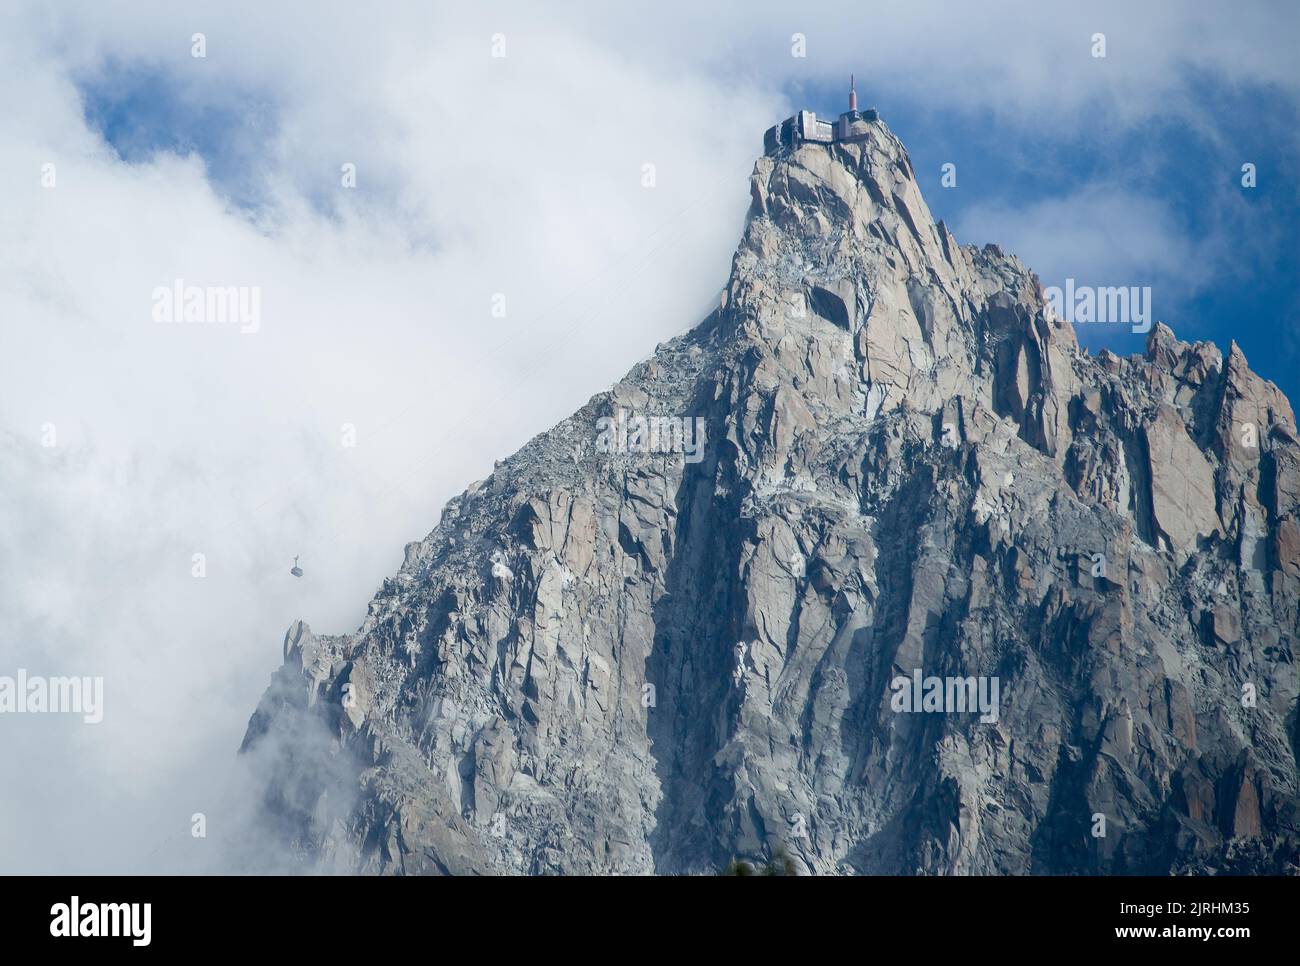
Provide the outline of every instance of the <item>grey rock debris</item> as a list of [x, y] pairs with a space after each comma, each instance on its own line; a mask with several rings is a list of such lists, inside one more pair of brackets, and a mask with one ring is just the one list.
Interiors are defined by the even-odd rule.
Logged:
[[[450, 502], [430, 535], [407, 546], [400, 572], [384, 582], [355, 634], [323, 637], [298, 621], [285, 638], [285, 660], [250, 723], [243, 747], [265, 774], [264, 818], [305, 869], [385, 874], [714, 873], [735, 856], [761, 862], [784, 852], [800, 874], [1296, 872], [1300, 839], [1296, 647], [1300, 593], [1300, 449], [1293, 410], [1280, 390], [1251, 372], [1240, 350], [1185, 343], [1157, 324], [1142, 356], [1088, 355], [1046, 304], [1038, 277], [996, 246], [965, 247], [930, 216], [902, 143], [876, 120], [864, 141], [783, 148], [754, 165], [751, 210], [718, 310]], [[972, 713], [897, 713], [890, 682], [913, 674], [997, 678], [1001, 700], [996, 722]], [[703, 419], [704, 457], [597, 445], [598, 421], [619, 413]]]

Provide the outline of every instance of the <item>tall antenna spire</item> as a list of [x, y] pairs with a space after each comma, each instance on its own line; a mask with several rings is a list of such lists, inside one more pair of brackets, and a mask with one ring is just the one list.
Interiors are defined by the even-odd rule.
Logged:
[[857, 97], [855, 87], [855, 79], [853, 74], [851, 74], [850, 90], [849, 95], [849, 112], [856, 112], [858, 108], [857, 105]]

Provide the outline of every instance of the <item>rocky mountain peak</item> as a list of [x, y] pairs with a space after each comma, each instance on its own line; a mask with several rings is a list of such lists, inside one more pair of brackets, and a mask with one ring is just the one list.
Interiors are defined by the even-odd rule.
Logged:
[[250, 724], [244, 750], [266, 770], [268, 817], [312, 865], [383, 872], [693, 872], [784, 853], [799, 872], [990, 873], [1280, 869], [1293, 862], [1300, 815], [1296, 774], [1297, 602], [1300, 598], [1300, 448], [1288, 400], [1250, 370], [1239, 349], [1180, 342], [1165, 324], [1152, 326], [1143, 356], [1086, 355], [1030, 270], [995, 246], [965, 247], [930, 216], [902, 143], [876, 117], [825, 143], [774, 143], [751, 175], [752, 207], [718, 310], [449, 503], [431, 534], [407, 546], [401, 570], [380, 589], [356, 634], [323, 638], [297, 622], [285, 640], [285, 662]]

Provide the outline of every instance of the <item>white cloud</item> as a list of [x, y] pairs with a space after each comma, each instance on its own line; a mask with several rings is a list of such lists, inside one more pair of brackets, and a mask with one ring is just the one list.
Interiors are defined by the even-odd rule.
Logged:
[[[428, 532], [446, 498], [617, 377], [656, 342], [694, 322], [721, 284], [748, 197], [746, 173], [775, 102], [750, 101], [720, 128], [727, 92], [697, 75], [657, 76], [568, 31], [520, 24], [503, 63], [489, 59], [487, 38], [436, 32], [420, 46], [399, 25], [346, 28], [259, 11], [256, 30], [233, 30], [227, 15], [207, 17], [208, 62], [187, 58], [191, 23], [171, 9], [77, 28], [59, 44], [33, 48], [24, 30], [5, 31], [2, 81], [19, 108], [4, 126], [0, 168], [11, 206], [0, 230], [0, 308], [7, 330], [0, 403], [6, 500], [0, 506], [0, 569], [19, 578], [0, 586], [1, 673], [104, 674], [105, 722], [77, 728], [52, 715], [1, 719], [0, 771], [29, 777], [0, 799], [0, 852], [8, 870], [97, 871], [213, 860], [188, 839], [191, 813], [207, 812], [214, 844], [232, 815], [221, 793], [248, 717], [278, 660], [282, 630], [299, 615], [329, 633], [355, 628], [373, 589], [399, 562], [403, 544]], [[263, 84], [280, 114], [268, 156], [266, 206], [250, 215], [232, 209], [209, 183], [199, 157], [125, 165], [84, 126], [72, 76], [157, 55], [174, 75], [211, 71], [217, 98]], [[196, 285], [260, 287], [262, 320], [256, 335], [221, 326], [154, 324], [151, 293], [177, 278]], [[357, 163], [359, 189], [348, 195], [338, 182], [342, 162]], [[207, 577], [191, 577], [192, 554], [206, 554]], [[340, 446], [343, 423], [356, 426], [357, 448]], [[656, 164], [656, 188], [641, 187], [643, 163]], [[507, 318], [490, 315], [496, 292], [506, 294]], [[56, 164], [56, 187], [40, 185], [44, 163]], [[58, 447], [39, 445], [47, 424], [56, 427]], [[302, 554], [303, 579], [288, 575], [292, 555]], [[333, 197], [328, 215], [307, 201]], [[317, 56], [332, 66], [317, 85]]]
[[1214, 258], [1203, 241], [1188, 239], [1186, 230], [1158, 200], [1134, 194], [1120, 186], [1093, 183], [1064, 197], [1044, 199], [1022, 207], [978, 204], [966, 210], [952, 230], [962, 242], [978, 244], [993, 241], [1034, 269], [1046, 284], [1061, 284], [1067, 276], [1088, 284], [1136, 285], [1167, 285], [1190, 297], [1206, 283]]

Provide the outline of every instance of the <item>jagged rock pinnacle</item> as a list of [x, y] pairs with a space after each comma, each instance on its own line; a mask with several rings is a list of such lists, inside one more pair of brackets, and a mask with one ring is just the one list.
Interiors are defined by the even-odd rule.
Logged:
[[846, 142], [779, 145], [754, 165], [751, 211], [719, 310], [452, 502], [377, 595], [356, 634], [324, 638], [297, 623], [286, 640], [286, 661], [250, 725], [245, 751], [267, 756], [267, 813], [314, 867], [383, 872], [695, 872], [784, 850], [800, 872], [945, 873], [1279, 871], [1294, 859], [1298, 804], [1295, 752], [1297, 602], [1300, 598], [1300, 457], [1293, 412], [1280, 391], [1251, 372], [1239, 351], [1183, 343], [1157, 324], [1142, 357], [1088, 356], [1047, 304], [1034, 273], [995, 247], [964, 247], [930, 217], [902, 143], [874, 116]]

